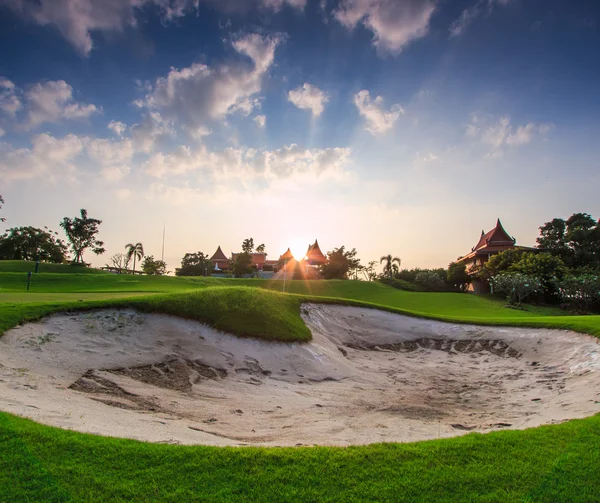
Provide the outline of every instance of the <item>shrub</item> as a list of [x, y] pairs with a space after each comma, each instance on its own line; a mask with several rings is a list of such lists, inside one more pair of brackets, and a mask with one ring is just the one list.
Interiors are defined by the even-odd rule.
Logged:
[[596, 309], [600, 309], [600, 275], [597, 273], [586, 273], [582, 274], [568, 276], [557, 282], [557, 288], [562, 300], [584, 310]]
[[443, 280], [438, 272], [431, 270], [429, 271], [423, 271], [418, 273], [415, 278], [415, 283], [416, 283], [430, 290], [445, 290], [446, 286]]
[[517, 272], [504, 272], [492, 277], [491, 282], [496, 291], [507, 294], [507, 301], [512, 305], [519, 307], [522, 302], [532, 295], [543, 291], [543, 285], [541, 280], [538, 276], [529, 275]]

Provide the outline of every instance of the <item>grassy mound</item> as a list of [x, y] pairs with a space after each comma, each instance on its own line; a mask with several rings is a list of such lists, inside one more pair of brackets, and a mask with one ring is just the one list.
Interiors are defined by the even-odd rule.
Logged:
[[0, 333], [19, 323], [38, 319], [58, 311], [70, 311], [96, 309], [111, 307], [121, 308], [132, 307], [143, 312], [167, 314], [204, 322], [219, 330], [243, 337], [253, 337], [266, 340], [286, 342], [302, 342], [310, 340], [311, 334], [299, 315], [302, 298], [271, 291], [242, 287], [214, 287], [185, 293], [156, 295], [134, 298], [102, 300], [83, 303], [43, 303], [37, 304], [21, 303], [0, 305]]
[[[79, 265], [63, 264], [59, 264], [40, 262], [38, 269], [38, 273], [63, 273], [74, 274], [109, 274], [105, 271], [89, 267]], [[35, 261], [1, 260], [0, 261], [0, 272], [26, 273], [26, 272], [35, 272]]]

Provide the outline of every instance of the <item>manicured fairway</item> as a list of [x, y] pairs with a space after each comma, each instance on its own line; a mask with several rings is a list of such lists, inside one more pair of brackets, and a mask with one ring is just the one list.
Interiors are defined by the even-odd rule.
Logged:
[[[600, 463], [600, 416], [523, 431], [509, 431], [412, 444], [389, 444], [347, 448], [227, 448], [157, 445], [92, 436], [47, 427], [0, 412], [0, 502], [27, 501], [290, 501], [557, 502], [600, 502], [598, 467]], [[147, 312], [162, 312], [202, 320], [239, 335], [285, 340], [305, 340], [310, 336], [299, 315], [301, 302], [306, 300], [364, 305], [410, 314], [464, 322], [563, 327], [600, 335], [600, 316], [566, 316], [558, 309], [528, 307], [526, 312], [506, 309], [502, 300], [468, 295], [406, 292], [375, 283], [344, 281], [286, 282], [286, 291], [296, 295], [280, 295], [283, 283], [258, 280], [124, 276], [101, 273], [44, 273], [34, 275], [31, 292], [25, 292], [23, 266], [13, 265], [19, 272], [3, 272], [0, 261], [0, 333], [21, 322], [62, 310], [112, 306], [132, 306]]]

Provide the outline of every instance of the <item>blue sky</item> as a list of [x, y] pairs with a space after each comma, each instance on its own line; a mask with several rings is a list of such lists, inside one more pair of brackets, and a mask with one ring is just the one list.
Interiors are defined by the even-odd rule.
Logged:
[[265, 243], [272, 259], [290, 247], [299, 254], [317, 237], [324, 248], [356, 247], [364, 263], [389, 253], [403, 257], [403, 267], [443, 266], [471, 249], [482, 228], [489, 230], [498, 216], [520, 244], [533, 245], [540, 224], [581, 210], [599, 218], [600, 98], [600, 5], [595, 1], [479, 0], [253, 0], [0, 0], [0, 192], [5, 198], [6, 227], [25, 225], [58, 227], [58, 221], [84, 207], [103, 222], [100, 237], [107, 242], [108, 254], [85, 258], [100, 266], [129, 241], [143, 241], [147, 252], [159, 257], [163, 222], [167, 222], [166, 259], [172, 271], [186, 251], [236, 250], [246, 236]]

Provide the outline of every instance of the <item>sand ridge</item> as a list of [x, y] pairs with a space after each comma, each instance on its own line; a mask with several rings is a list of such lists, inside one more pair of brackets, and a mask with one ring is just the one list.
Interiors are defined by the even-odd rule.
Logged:
[[600, 344], [592, 337], [567, 331], [473, 326], [425, 320], [369, 309], [343, 306], [303, 304], [301, 315], [314, 336], [310, 343], [278, 343], [239, 338], [213, 330], [201, 323], [164, 315], [114, 309], [57, 315], [10, 330], [0, 340], [0, 409], [53, 425], [85, 432], [157, 442], [221, 445], [348, 445], [387, 441], [414, 441], [508, 428], [525, 428], [600, 413]]

